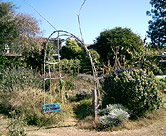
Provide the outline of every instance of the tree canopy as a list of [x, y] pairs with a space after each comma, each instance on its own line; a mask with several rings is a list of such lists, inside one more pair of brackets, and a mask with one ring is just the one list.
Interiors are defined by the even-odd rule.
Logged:
[[68, 38], [66, 42], [66, 46], [63, 46], [62, 49], [62, 58], [71, 59], [80, 59], [82, 51], [82, 49], [78, 44], [76, 40], [72, 40], [71, 38]]
[[18, 53], [24, 55], [30, 55], [30, 53], [36, 50], [40, 50], [41, 49], [40, 42], [40, 38], [38, 37], [41, 33], [40, 29], [38, 25], [38, 21], [34, 18], [30, 16], [26, 15], [22, 13], [16, 13], [16, 7], [13, 3], [0, 1], [0, 46], [1, 52], [0, 50], [1, 54], [3, 50], [5, 45], [9, 45], [8, 46], [13, 52]]
[[150, 0], [150, 3], [152, 7], [151, 11], [147, 11], [147, 15], [152, 17], [152, 20], [149, 21], [149, 29], [147, 33], [148, 33], [148, 37], [151, 38], [151, 42], [152, 46], [159, 47], [161, 47], [166, 46], [166, 1], [164, 0]]
[[[79, 60], [80, 70], [82, 70], [86, 67], [91, 66], [90, 60], [88, 55], [86, 51], [81, 46], [77, 41], [70, 38], [68, 38], [66, 42], [66, 45], [62, 47], [61, 53], [62, 59], [64, 59], [66, 62], [67, 64], [67, 60], [69, 62], [75, 62]], [[98, 52], [92, 49], [89, 50], [92, 56], [93, 60], [93, 61], [95, 64], [99, 64], [100, 55], [97, 53]], [[91, 71], [91, 68], [90, 69]]]
[[113, 50], [115, 50], [117, 46], [119, 48], [119, 52], [118, 56], [120, 57], [120, 61], [124, 63], [124, 61], [134, 59], [134, 58], [139, 56], [139, 52], [141, 52], [143, 46], [143, 42], [139, 36], [133, 33], [130, 29], [126, 28], [117, 27], [115, 28], [110, 30], [106, 30], [100, 33], [100, 34], [99, 38], [98, 36], [95, 43], [91, 48], [95, 49], [100, 55], [104, 62], [112, 61], [111, 62], [111, 64], [114, 64], [113, 58], [114, 56]]

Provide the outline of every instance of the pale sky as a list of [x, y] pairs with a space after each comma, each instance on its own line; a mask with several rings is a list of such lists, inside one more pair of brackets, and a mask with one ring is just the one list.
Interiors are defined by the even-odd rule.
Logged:
[[[107, 29], [112, 29], [116, 27], [123, 27], [129, 28], [135, 33], [139, 35], [143, 40], [145, 36], [148, 29], [148, 22], [151, 18], [146, 15], [146, 11], [151, 9], [151, 5], [149, 3], [150, 0], [87, 0], [83, 8], [82, 9], [80, 17], [83, 36], [85, 43], [90, 44], [99, 36], [101, 32]], [[77, 15], [79, 14], [79, 10], [84, 0], [26, 0], [29, 4], [33, 6], [38, 12], [48, 20], [49, 20], [54, 27], [59, 30], [65, 30], [70, 32], [79, 37], [80, 37]], [[29, 6], [22, 0], [3, 0], [6, 1], [10, 1], [16, 4], [19, 9], [16, 11], [28, 14], [32, 16], [41, 21], [39, 25], [43, 31], [44, 37], [47, 37], [55, 30], [44, 20]]]

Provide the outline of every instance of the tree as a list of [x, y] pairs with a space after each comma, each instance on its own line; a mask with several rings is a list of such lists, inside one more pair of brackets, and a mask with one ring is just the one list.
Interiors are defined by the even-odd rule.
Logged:
[[67, 46], [63, 46], [62, 49], [62, 58], [71, 59], [80, 59], [81, 55], [83, 49], [80, 47], [79, 46], [76, 40], [73, 40], [69, 38], [68, 40], [67, 38], [66, 45]]
[[147, 33], [148, 33], [148, 37], [151, 38], [151, 42], [152, 46], [157, 47], [161, 47], [166, 46], [166, 1], [164, 0], [150, 0], [150, 3], [152, 7], [151, 11], [147, 11], [147, 15], [152, 17], [152, 20], [149, 21], [149, 29]]
[[9, 44], [11, 41], [17, 37], [15, 26], [15, 20], [13, 20], [14, 12], [15, 12], [14, 10], [14, 6], [16, 6], [11, 3], [8, 3], [10, 2], [5, 3], [1, 1], [0, 2], [0, 48], [2, 53], [2, 50], [5, 44]]
[[41, 39], [39, 36], [41, 33], [40, 29], [38, 25], [38, 21], [34, 18], [30, 16], [26, 15], [22, 13], [16, 13], [16, 8], [14, 4], [10, 2], [6, 2], [0, 1], [0, 52], [2, 53], [4, 46], [7, 45], [13, 52], [17, 54], [21, 54], [24, 56], [32, 56], [33, 52], [39, 51], [41, 48], [41, 44], [40, 46], [41, 40]]
[[121, 62], [125, 63], [128, 59], [128, 61], [134, 59], [139, 56], [139, 51], [140, 53], [144, 45], [143, 42], [138, 35], [135, 34], [130, 30], [131, 29], [118, 27], [110, 30], [106, 30], [103, 32], [101, 32], [99, 37], [97, 37], [95, 44], [90, 47], [94, 49], [99, 53], [101, 58], [104, 62], [108, 64], [111, 62], [112, 66], [114, 64], [113, 57], [115, 56], [113, 52], [114, 49], [114, 52], [117, 48], [117, 47], [119, 48], [118, 53], [119, 51], [118, 57], [120, 57], [120, 62]]
[[[69, 38], [66, 42], [66, 46], [63, 46], [61, 51], [61, 55], [64, 60], [67, 59], [69, 63], [70, 62], [74, 62], [79, 60], [79, 67], [81, 72], [84, 71], [82, 70], [86, 68], [84, 67], [91, 67], [91, 63], [89, 57], [87, 53], [76, 40], [73, 40]], [[100, 54], [99, 56], [98, 52], [92, 49], [88, 50], [90, 51], [93, 61], [95, 64], [99, 64]], [[89, 68], [89, 71], [91, 71], [91, 68]]]

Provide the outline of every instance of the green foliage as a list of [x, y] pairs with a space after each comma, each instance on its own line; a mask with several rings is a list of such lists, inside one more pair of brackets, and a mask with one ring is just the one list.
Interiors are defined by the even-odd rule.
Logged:
[[138, 67], [144, 70], [151, 71], [156, 75], [164, 74], [164, 68], [160, 67], [164, 64], [160, 64], [160, 62], [158, 62], [162, 59], [160, 58], [155, 57], [157, 56], [159, 52], [154, 48], [150, 47], [150, 45], [146, 47], [144, 47], [144, 51], [140, 54], [140, 57], [136, 60], [135, 61], [134, 67]]
[[12, 3], [8, 2], [6, 3], [2, 1], [0, 1], [0, 55], [2, 52], [4, 47], [2, 46], [9, 42], [13, 40], [17, 37], [15, 26], [15, 20], [12, 20], [14, 14], [13, 13], [15, 10], [15, 5]]
[[38, 74], [31, 70], [25, 69], [3, 69], [5, 70], [1, 70], [1, 76], [2, 74], [0, 85], [0, 89], [4, 91], [5, 92], [13, 92], [11, 91], [16, 90], [18, 91], [30, 86], [33, 88], [42, 88], [42, 81], [39, 76]]
[[160, 108], [162, 101], [162, 95], [158, 88], [159, 88], [159, 83], [158, 81], [151, 72], [147, 72], [140, 69], [126, 69], [122, 70], [118, 70], [111, 73], [110, 75], [106, 76], [103, 85], [103, 89], [105, 93], [103, 100], [103, 104], [106, 105], [112, 103], [119, 103], [127, 107], [132, 113], [132, 117], [136, 117], [145, 115], [145, 113], [156, 109]]
[[96, 39], [96, 43], [92, 46], [90, 47], [96, 50], [100, 55], [101, 59], [105, 62], [106, 62], [110, 61], [111, 63], [114, 62], [113, 58], [114, 56], [114, 52], [113, 54], [112, 48], [114, 49], [117, 47], [119, 47], [119, 53], [118, 57], [120, 58], [120, 62], [124, 63], [127, 61], [132, 60], [138, 57], [139, 57], [139, 53], [141, 52], [143, 47], [143, 43], [140, 37], [132, 32], [130, 29], [126, 28], [124, 28], [118, 27], [110, 30], [106, 30], [100, 33], [100, 36]]
[[[70, 69], [73, 67], [77, 70], [78, 67], [81, 73], [86, 66], [91, 66], [91, 63], [89, 57], [87, 53], [83, 48], [84, 47], [80, 47], [79, 42], [78, 44], [76, 40], [72, 40], [69, 38], [66, 43], [66, 46], [63, 46], [61, 52], [62, 53], [62, 57], [64, 61], [63, 65], [65, 64], [66, 66], [62, 66], [66, 69], [70, 71]], [[89, 50], [91, 55], [93, 59], [93, 61], [95, 64], [99, 64], [100, 62], [100, 56], [97, 51], [96, 51], [92, 49]], [[71, 61], [74, 61], [74, 63], [76, 66], [72, 65], [73, 62]], [[92, 71], [91, 69], [88, 71]], [[76, 60], [77, 63], [75, 63]]]
[[26, 136], [26, 128], [25, 130], [26, 123], [23, 118], [22, 116], [18, 116], [15, 111], [11, 111], [13, 112], [10, 112], [10, 116], [11, 116], [10, 120], [8, 124], [9, 136]]
[[92, 91], [85, 89], [81, 89], [81, 90], [77, 92], [76, 97], [78, 101], [81, 100], [90, 98], [92, 95]]
[[33, 69], [40, 72], [40, 73], [44, 72], [42, 70], [43, 68], [42, 67], [44, 62], [43, 57], [44, 54], [44, 50], [43, 49], [39, 52], [32, 52], [31, 55], [28, 56], [24, 58], [24, 60], [20, 62], [24, 62], [24, 67], [31, 69]]
[[81, 58], [82, 48], [80, 47], [79, 46], [76, 40], [73, 40], [69, 38], [66, 43], [66, 46], [63, 46], [62, 49], [62, 58], [65, 58], [70, 60], [71, 59], [80, 59]]
[[65, 73], [74, 74], [78, 72], [78, 68], [80, 68], [80, 60], [76, 59], [72, 59], [68, 60], [69, 59], [65, 59], [61, 60], [61, 67], [62, 69]]
[[73, 109], [76, 116], [76, 118], [80, 119], [78, 120], [83, 120], [84, 119], [88, 116], [92, 115], [92, 103], [91, 99], [86, 99], [79, 101], [80, 102], [76, 105], [75, 106]]
[[166, 18], [165, 8], [166, 10], [166, 1], [164, 0], [150, 0], [150, 3], [152, 7], [151, 11], [147, 11], [147, 15], [152, 17], [152, 20], [149, 21], [149, 25], [148, 36], [149, 37], [151, 38], [151, 42], [152, 46], [157, 47], [161, 47], [166, 46], [166, 26], [165, 28], [166, 21], [165, 16]]
[[[91, 49], [89, 49], [91, 55], [94, 63], [95, 65], [100, 64], [100, 57], [99, 53], [95, 50]], [[89, 61], [89, 57], [88, 55], [88, 59]]]
[[[81, 53], [83, 54], [81, 60], [80, 59], [81, 70], [79, 71], [83, 72], [86, 68], [87, 72], [93, 73], [92, 72], [91, 63], [89, 57], [87, 53], [83, 50], [85, 52]], [[92, 57], [93, 62], [95, 65], [99, 65], [100, 63], [100, 57], [99, 53], [95, 50], [91, 49], [89, 49], [89, 51]]]
[[118, 104], [112, 104], [114, 105], [109, 105], [104, 109], [100, 110], [99, 113], [101, 116], [98, 123], [98, 128], [101, 129], [112, 128], [114, 126], [119, 126], [124, 124], [124, 122], [128, 120], [130, 116], [128, 112], [128, 109], [124, 108], [122, 105]]
[[68, 80], [65, 81], [65, 88], [66, 92], [68, 90], [74, 90], [74, 77], [70, 76], [68, 79]]
[[4, 53], [4, 48], [7, 44], [10, 50], [10, 54], [14, 55], [18, 55], [22, 54], [24, 57], [27, 56], [33, 56], [32, 54], [35, 52], [39, 52], [41, 49], [41, 45], [42, 41], [40, 37], [36, 37], [39, 36], [41, 33], [40, 29], [38, 26], [38, 21], [34, 18], [28, 15], [26, 15], [22, 13], [17, 13], [15, 9], [16, 9], [15, 5], [14, 4], [10, 2], [6, 2], [0, 1], [0, 52], [1, 54]]
[[166, 90], [166, 78], [161, 78], [160, 80], [159, 78], [160, 84], [160, 90], [162, 90], [162, 92], [165, 88]]

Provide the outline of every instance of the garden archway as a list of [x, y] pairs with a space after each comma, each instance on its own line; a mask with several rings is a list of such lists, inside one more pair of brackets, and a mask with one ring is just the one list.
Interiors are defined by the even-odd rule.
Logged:
[[[99, 88], [100, 84], [99, 85], [99, 80], [97, 72], [91, 55], [90, 52], [85, 44], [83, 40], [81, 40], [76, 36], [73, 34], [63, 30], [55, 30], [57, 31], [53, 31], [48, 38], [46, 42], [46, 45], [44, 53], [44, 95], [45, 93], [45, 82], [46, 77], [45, 73], [46, 59], [46, 55], [47, 43], [48, 43], [50, 38], [55, 34], [57, 35], [55, 39], [57, 39], [58, 53], [58, 60], [60, 65], [60, 56], [59, 53], [60, 47], [59, 49], [60, 40], [59, 42], [60, 38], [61, 37], [74, 38], [76, 41], [80, 43], [80, 44], [84, 49], [88, 55], [91, 63], [93, 77], [94, 83], [95, 89], [94, 87], [93, 94], [93, 104], [94, 116], [96, 119], [97, 115], [97, 110], [99, 106], [98, 104], [98, 100], [102, 100], [101, 99]], [[62, 77], [60, 71], [60, 66], [59, 67], [59, 78], [57, 79], [62, 79]], [[44, 98], [44, 106], [45, 104], [45, 96]], [[51, 80], [51, 77], [50, 78]]]

